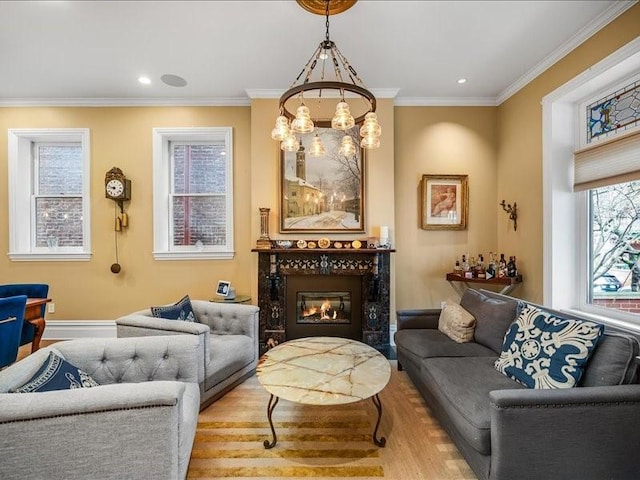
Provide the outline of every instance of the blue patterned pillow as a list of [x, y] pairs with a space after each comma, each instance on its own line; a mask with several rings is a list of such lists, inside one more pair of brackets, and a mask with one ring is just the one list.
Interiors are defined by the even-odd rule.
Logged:
[[173, 305], [169, 306], [151, 307], [151, 312], [153, 317], [166, 319], [186, 321], [189, 322], [196, 322], [196, 320], [192, 307], [189, 296], [185, 295], [182, 299]]
[[495, 361], [495, 368], [507, 376], [530, 388], [550, 389], [559, 388], [571, 388], [577, 384], [582, 374], [583, 369], [604, 331], [604, 326], [593, 322], [557, 317], [550, 313], [525, 303], [518, 316], [505, 334], [501, 356]]
[[99, 385], [92, 377], [85, 372], [71, 364], [53, 352], [50, 352], [48, 359], [33, 376], [28, 382], [12, 391], [15, 393], [21, 393], [40, 392], [94, 387]]

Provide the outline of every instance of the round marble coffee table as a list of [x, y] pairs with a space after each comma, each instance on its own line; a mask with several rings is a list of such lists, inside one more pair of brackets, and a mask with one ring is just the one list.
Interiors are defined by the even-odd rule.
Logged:
[[378, 412], [378, 417], [373, 434], [373, 441], [377, 446], [384, 447], [386, 443], [385, 437], [377, 438], [377, 433], [382, 413], [382, 406], [378, 394], [386, 385], [390, 378], [390, 365], [387, 359], [375, 349], [363, 343], [353, 340], [336, 337], [310, 337], [288, 341], [271, 349], [262, 356], [257, 367], [257, 377], [265, 389], [271, 394], [268, 405], [267, 414], [273, 437], [273, 441], [265, 440], [264, 447], [268, 449], [276, 445], [277, 439], [272, 420], [272, 413], [280, 398], [301, 404], [318, 405], [328, 405], [347, 404], [371, 398]]

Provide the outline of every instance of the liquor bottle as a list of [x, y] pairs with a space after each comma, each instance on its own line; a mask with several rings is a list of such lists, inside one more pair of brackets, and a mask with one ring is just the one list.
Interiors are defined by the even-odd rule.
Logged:
[[454, 270], [454, 274], [459, 275], [457, 276], [462, 276], [462, 267], [460, 263], [460, 260], [457, 258], [455, 262]]
[[464, 253], [462, 256], [462, 262], [463, 274], [464, 278], [472, 278], [472, 273], [470, 267], [470, 266], [467, 260], [467, 257]]
[[467, 278], [477, 278], [477, 262], [475, 258], [476, 257], [470, 257], [469, 260], [469, 265], [471, 273], [471, 276]]
[[498, 267], [498, 277], [501, 278], [505, 277], [507, 273], [507, 263], [506, 261], [503, 253], [501, 253], [499, 262]]
[[493, 252], [490, 252], [489, 257], [489, 262], [488, 266], [486, 270], [486, 279], [491, 279], [495, 277], [496, 276], [496, 272], [495, 257]]
[[476, 270], [477, 272], [477, 278], [480, 279], [486, 279], [486, 268], [485, 270], [483, 255], [479, 253], [478, 257], [478, 261]]
[[509, 257], [509, 261], [507, 264], [507, 276], [510, 277], [515, 277], [517, 273], [515, 259], [514, 255]]

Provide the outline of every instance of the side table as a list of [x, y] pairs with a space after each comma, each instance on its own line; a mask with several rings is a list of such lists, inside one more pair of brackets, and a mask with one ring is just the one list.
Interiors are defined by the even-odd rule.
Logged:
[[250, 301], [251, 297], [247, 295], [237, 295], [232, 299], [228, 299], [223, 297], [213, 298], [210, 299], [210, 302], [219, 303], [226, 303], [233, 304], [246, 303]]

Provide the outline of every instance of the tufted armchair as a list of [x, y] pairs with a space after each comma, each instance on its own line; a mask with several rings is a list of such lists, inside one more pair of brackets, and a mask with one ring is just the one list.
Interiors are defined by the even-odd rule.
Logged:
[[[49, 285], [47, 284], [27, 283], [29, 284], [8, 284], [0, 285], [0, 297], [8, 297], [21, 295], [25, 295], [30, 298], [48, 298]], [[23, 323], [20, 344], [21, 346], [34, 341], [36, 331], [36, 327], [31, 323], [24, 321]], [[44, 320], [46, 307], [43, 303], [41, 310], [40, 315]]]
[[[87, 339], [59, 342], [40, 350], [0, 372], [0, 476], [4, 479], [118, 479], [185, 479], [198, 420], [199, 398], [196, 370], [198, 342], [194, 337], [171, 336], [167, 337], [119, 339]], [[39, 393], [6, 393], [26, 382], [46, 360], [51, 350], [90, 375], [101, 386]]]
[[198, 379], [201, 395], [201, 410], [254, 373], [259, 355], [258, 338], [259, 308], [251, 305], [214, 303], [204, 300], [190, 300], [197, 322], [188, 322], [177, 320], [170, 320], [153, 317], [150, 309], [138, 311], [120, 318], [116, 320], [117, 332], [118, 337], [130, 337], [154, 335], [170, 335], [183, 334], [197, 336], [199, 343]]

